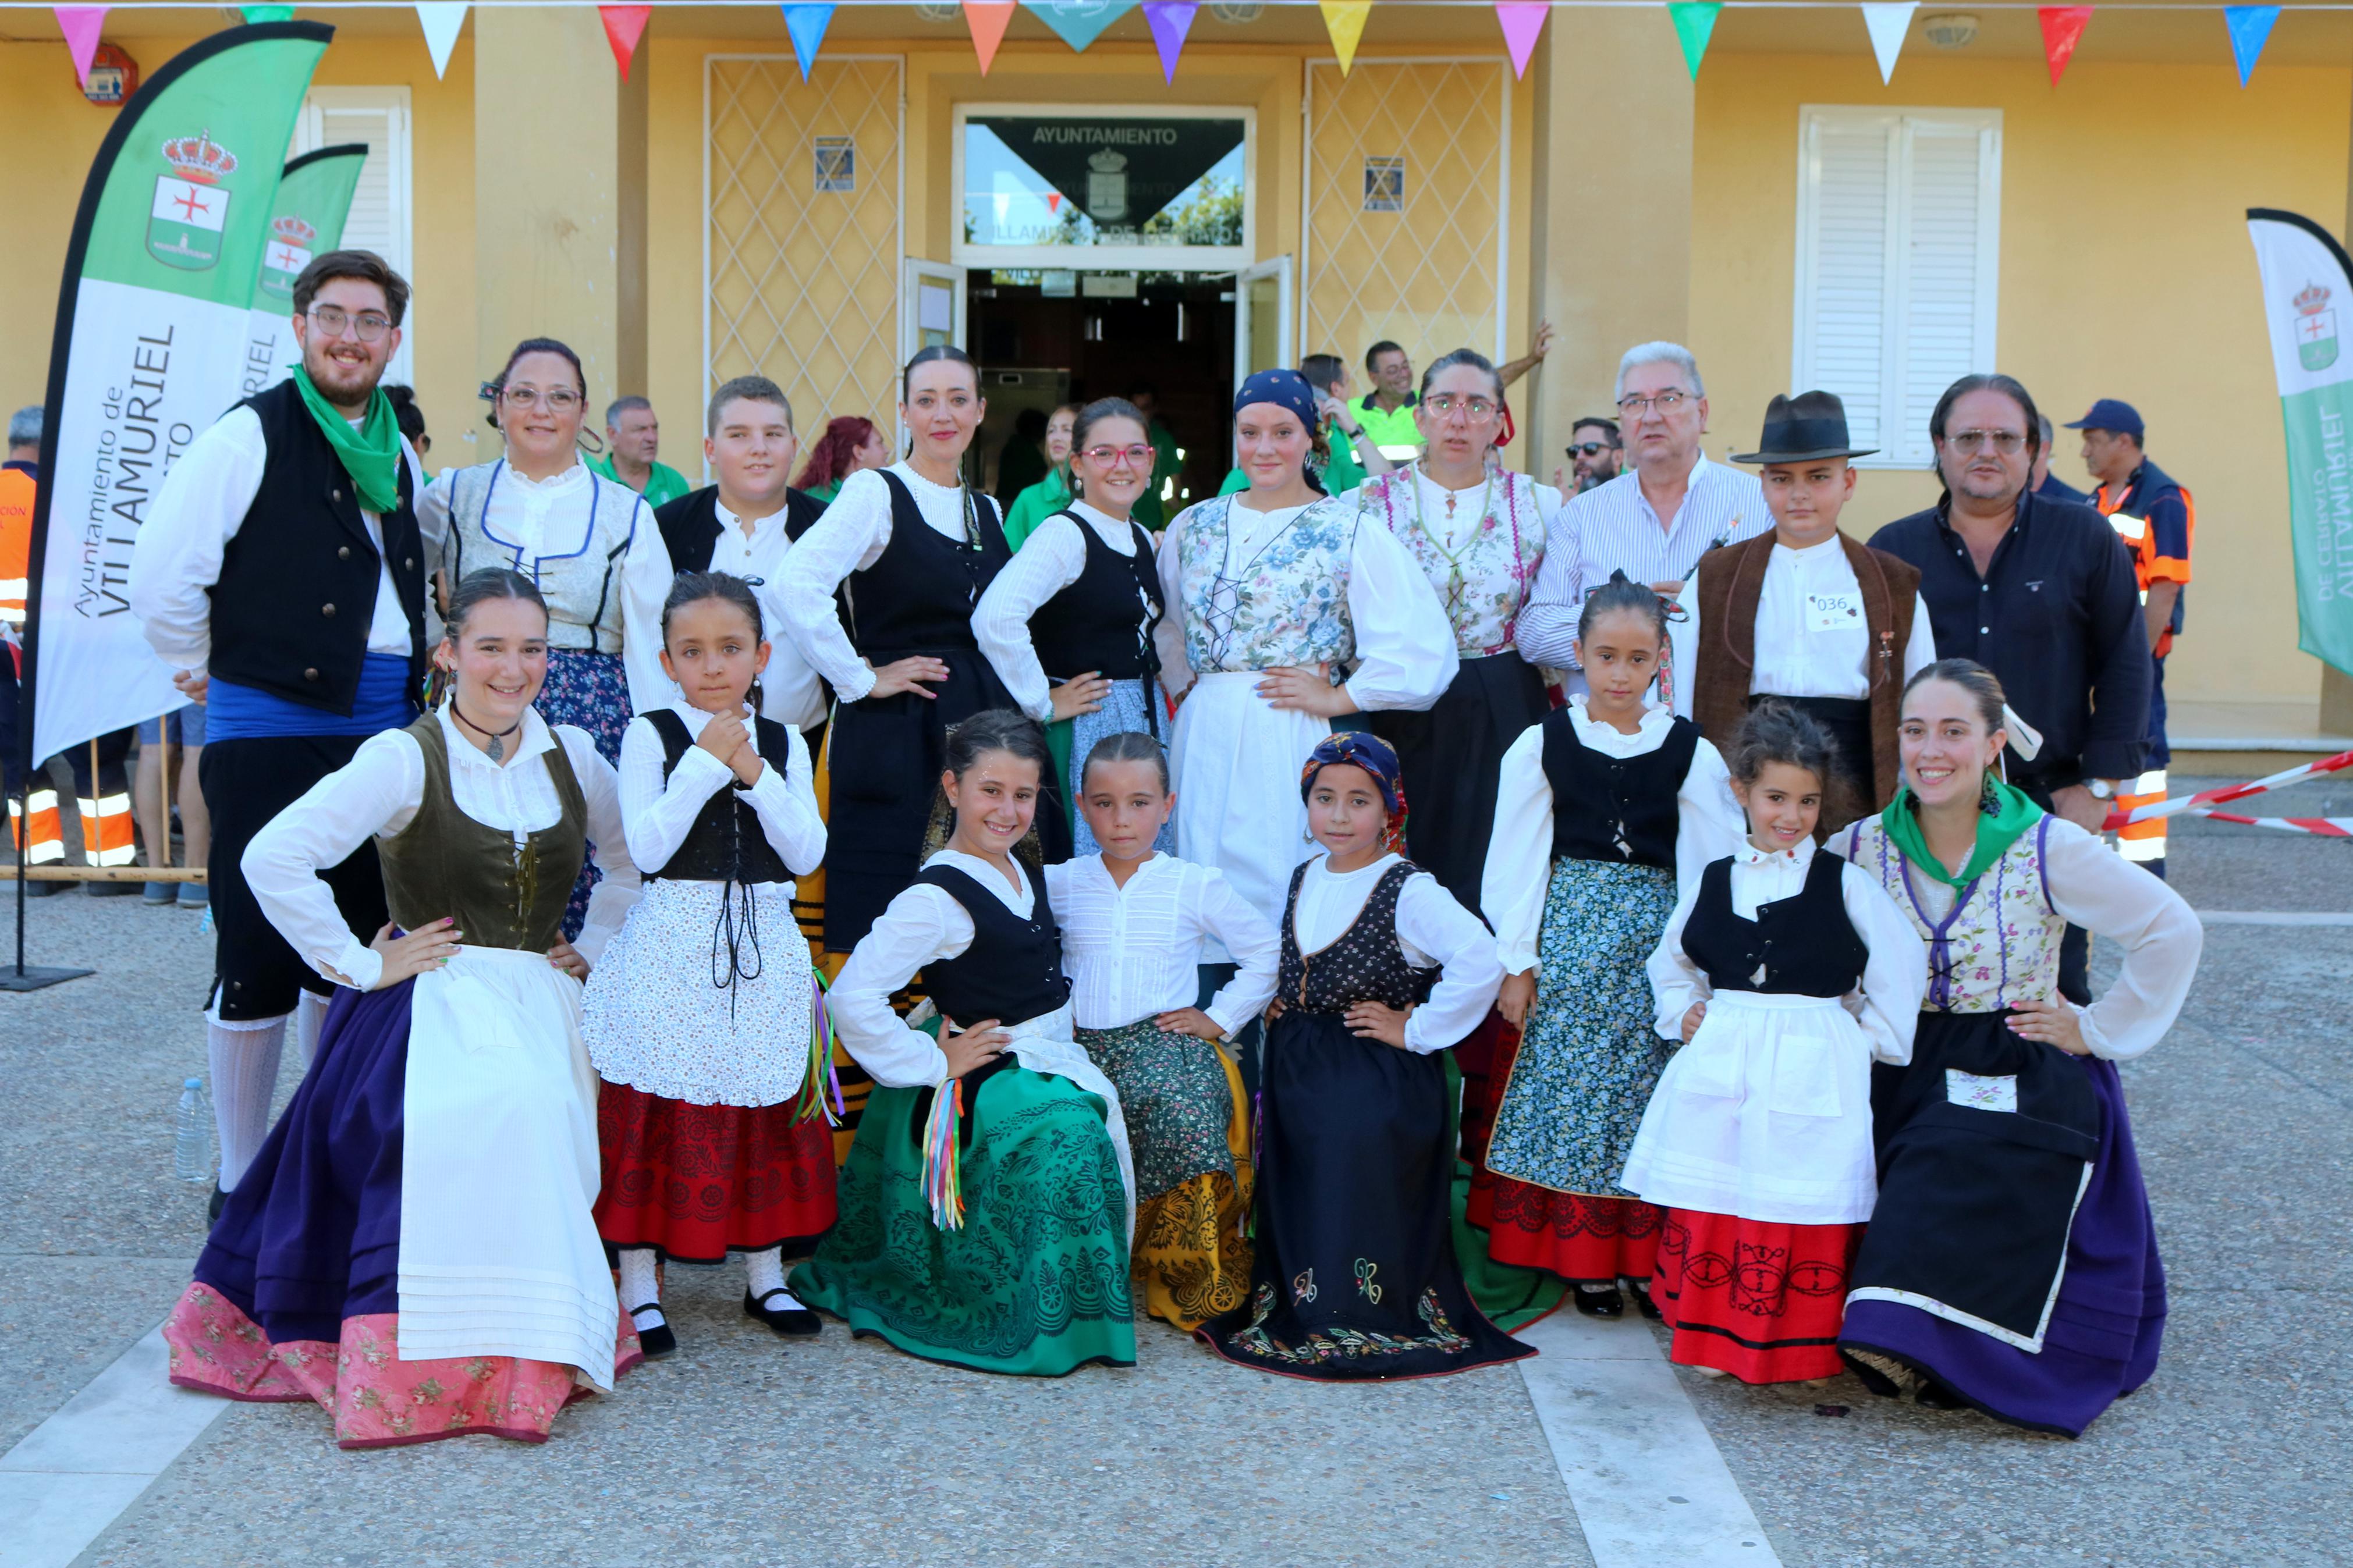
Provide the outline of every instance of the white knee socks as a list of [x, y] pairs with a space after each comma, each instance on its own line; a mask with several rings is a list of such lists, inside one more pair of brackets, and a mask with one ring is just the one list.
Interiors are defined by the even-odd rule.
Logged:
[[786, 1277], [782, 1263], [780, 1247], [772, 1247], [765, 1250], [744, 1254], [747, 1268], [749, 1292], [755, 1302], [777, 1310], [796, 1310], [803, 1305], [786, 1290], [781, 1302], [767, 1300], [770, 1292], [785, 1291]]
[[215, 1017], [207, 1019], [207, 1052], [220, 1152], [219, 1185], [225, 1191], [234, 1189], [266, 1138], [270, 1123], [270, 1109], [282, 1051], [286, 1018], [225, 1023]]
[[659, 1309], [659, 1286], [656, 1251], [651, 1248], [623, 1248], [618, 1251], [619, 1292], [624, 1309], [631, 1311], [636, 1327], [641, 1331], [662, 1323], [666, 1321]]
[[327, 1012], [330, 999], [306, 990], [300, 991], [296, 1016], [296, 1034], [301, 1067], [306, 1073], [315, 1059], [319, 1037]]

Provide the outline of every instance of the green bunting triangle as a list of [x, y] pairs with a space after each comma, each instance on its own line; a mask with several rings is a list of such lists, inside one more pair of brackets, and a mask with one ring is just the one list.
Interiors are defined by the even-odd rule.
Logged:
[[280, 5], [260, 5], [240, 6], [242, 19], [248, 24], [254, 24], [291, 20], [295, 13], [295, 6]]
[[1692, 79], [1696, 79], [1718, 16], [1723, 7], [1720, 0], [1679, 0], [1667, 5]]

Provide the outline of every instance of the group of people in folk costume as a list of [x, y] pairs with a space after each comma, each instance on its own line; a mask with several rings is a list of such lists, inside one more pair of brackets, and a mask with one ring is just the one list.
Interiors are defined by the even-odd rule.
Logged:
[[[1923, 643], [1912, 569], [1838, 533], [1852, 479], [1842, 415], [1777, 399], [1758, 453], [1775, 527], [1708, 554], [1676, 609], [1623, 573], [1548, 613], [1575, 634], [1567, 704], [1515, 647], [1562, 498], [1494, 464], [1502, 385], [1478, 353], [1447, 354], [1421, 380], [1422, 459], [1336, 496], [1323, 489], [1317, 399], [1293, 372], [1251, 375], [1233, 405], [1245, 489], [1186, 509], [1156, 541], [1133, 516], [1155, 457], [1138, 410], [1109, 398], [1076, 416], [1065, 506], [1010, 549], [997, 508], [961, 478], [983, 395], [962, 352], [926, 348], [903, 372], [904, 460], [849, 478], [820, 513], [754, 462], [774, 387], [730, 383], [710, 420], [718, 486], [649, 515], [559, 451], [586, 392], [561, 345], [525, 343], [495, 388], [508, 456], [413, 490], [362, 374], [406, 301], [364, 275], [307, 282], [378, 334], [312, 335], [291, 390], [262, 394], [182, 458], [149, 529], [210, 531], [216, 604], [250, 592], [257, 533], [282, 574], [364, 542], [406, 628], [406, 673], [438, 672], [425, 711], [349, 743], [299, 742], [308, 770], [229, 852], [235, 890], [259, 916], [223, 940], [280, 944], [331, 995], [295, 1099], [235, 1178], [167, 1336], [175, 1382], [237, 1398], [318, 1400], [351, 1447], [482, 1432], [539, 1439], [566, 1402], [675, 1347], [659, 1265], [746, 1258], [745, 1313], [786, 1336], [818, 1333], [824, 1314], [933, 1361], [1039, 1376], [1134, 1362], [1136, 1304], [1244, 1366], [1324, 1381], [1446, 1374], [1535, 1353], [1508, 1332], [1556, 1304], [1663, 1320], [1678, 1363], [1760, 1384], [1858, 1372], [1875, 1389], [2072, 1435], [2154, 1370], [2165, 1297], [2116, 1068], [2164, 1033], [2191, 983], [2199, 928], [2175, 894], [2003, 782], [2002, 754], [2035, 745], [1987, 670]], [[218, 627], [214, 689], [244, 674], [276, 744], [351, 704], [358, 657], [321, 693], [267, 668], [254, 627]], [[2072, 921], [2120, 944], [2121, 975], [2089, 1008], [2055, 996], [2060, 933]], [[234, 439], [258, 448], [281, 514], [189, 479]], [[1827, 574], [1870, 604], [1871, 616], [1809, 625], [1802, 587]], [[841, 1062], [873, 1084], [836, 1173]], [[243, 994], [225, 956], [216, 1031], [292, 997]], [[795, 916], [821, 883], [823, 958], [814, 967]], [[378, 906], [353, 891], [360, 863], [382, 868]]]

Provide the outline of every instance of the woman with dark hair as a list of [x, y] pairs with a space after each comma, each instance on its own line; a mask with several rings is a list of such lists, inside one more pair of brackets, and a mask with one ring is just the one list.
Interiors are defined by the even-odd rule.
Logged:
[[965, 484], [962, 464], [986, 411], [976, 368], [960, 348], [934, 344], [917, 353], [903, 370], [901, 417], [915, 436], [910, 457], [881, 470], [854, 474], [788, 556], [776, 590], [791, 636], [808, 664], [833, 687], [839, 702], [826, 744], [830, 810], [825, 890], [825, 951], [849, 952], [919, 868], [933, 780], [944, 763], [946, 731], [976, 713], [1009, 705], [1003, 685], [975, 640], [971, 620], [981, 595], [1010, 557], [996, 504]]
[[[551, 722], [577, 726], [592, 736], [607, 763], [617, 763], [622, 736], [634, 711], [664, 706], [675, 693], [659, 663], [661, 608], [674, 573], [651, 510], [634, 490], [595, 473], [580, 460], [578, 445], [586, 406], [585, 377], [576, 353], [554, 339], [533, 338], [518, 344], [499, 375], [484, 385], [491, 426], [503, 437], [505, 454], [493, 461], [444, 470], [427, 489], [417, 508], [422, 531], [443, 541], [441, 556], [451, 582], [484, 566], [505, 566], [533, 579], [549, 605], [548, 663], [540, 708]], [[566, 931], [576, 934], [585, 917], [594, 874], [585, 868], [565, 915]]]
[[[790, 1281], [796, 1296], [916, 1356], [987, 1371], [1056, 1377], [1094, 1362], [1130, 1366], [1135, 1359], [1128, 1248], [1134, 1215], [1134, 1184], [1118, 1091], [1076, 1044], [1058, 932], [1030, 834], [1048, 758], [1042, 731], [1023, 714], [1000, 709], [973, 715], [948, 732], [936, 793], [932, 850], [918, 875], [862, 936], [828, 994], [839, 1040], [876, 1081], [840, 1178], [839, 1220]], [[921, 972], [938, 1016], [937, 1037], [895, 1014], [890, 997]]]
[[[1970, 1406], [2015, 1426], [2073, 1436], [2155, 1373], [2167, 1310], [2163, 1272], [2116, 1063], [2145, 1054], [2174, 1023], [2195, 975], [2203, 937], [2198, 917], [2165, 883], [2108, 849], [2099, 837], [2042, 809], [2000, 774], [2006, 743], [2031, 761], [2035, 739], [2021, 729], [1993, 674], [1968, 659], [1947, 659], [1922, 669], [1905, 689], [1900, 728], [1905, 783], [1887, 809], [1838, 836], [1832, 846], [1892, 896], [1926, 947], [1927, 993], [1908, 1064], [1873, 1069], [1879, 1197], [1852, 1271], [1839, 1348], [1876, 1394], [1908, 1392], [1930, 1408]], [[2083, 1007], [2058, 994], [2062, 931], [2072, 922], [2117, 944], [2123, 965], [2105, 994]]]
[[792, 486], [822, 502], [830, 503], [846, 479], [857, 472], [888, 466], [891, 461], [890, 447], [874, 423], [863, 416], [850, 416], [831, 418], [818, 439], [812, 444], [803, 468]]
[[[221, 1215], [164, 1331], [174, 1384], [247, 1401], [315, 1401], [331, 1412], [343, 1447], [382, 1447], [477, 1432], [543, 1442], [561, 1407], [584, 1391], [606, 1391], [639, 1353], [636, 1333], [621, 1315], [591, 1212], [597, 1192], [596, 1079], [581, 1037], [581, 984], [638, 892], [638, 874], [625, 855], [615, 773], [583, 730], [547, 724], [533, 707], [548, 665], [548, 612], [528, 576], [491, 567], [460, 580], [448, 605], [444, 662], [454, 677], [447, 702], [406, 729], [380, 732], [255, 837], [245, 856], [246, 877], [270, 921], [336, 991], [310, 1070]], [[382, 864], [392, 921], [364, 945], [348, 931], [322, 872], [372, 840]], [[558, 931], [566, 895], [591, 839], [606, 873], [576, 946]]]

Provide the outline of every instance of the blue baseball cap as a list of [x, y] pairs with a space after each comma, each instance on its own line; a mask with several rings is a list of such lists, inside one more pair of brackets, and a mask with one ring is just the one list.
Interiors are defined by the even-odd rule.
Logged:
[[2095, 429], [2130, 436], [2138, 442], [2144, 438], [2144, 425], [2141, 417], [2130, 405], [2117, 399], [2103, 398], [2095, 401], [2081, 419], [2067, 424], [2064, 427], [2071, 429]]

